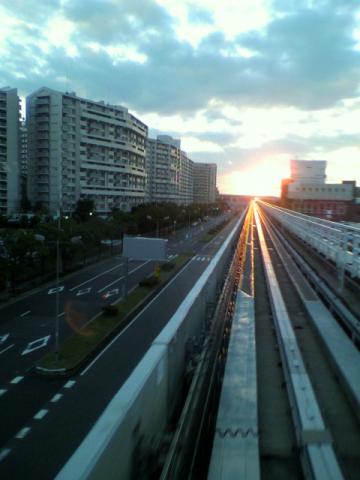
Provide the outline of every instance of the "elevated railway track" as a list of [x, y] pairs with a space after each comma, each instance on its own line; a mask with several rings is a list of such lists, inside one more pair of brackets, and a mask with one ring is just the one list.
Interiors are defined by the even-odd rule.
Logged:
[[[164, 322], [148, 349], [70, 456], [57, 472], [56, 478], [107, 479], [183, 480], [214, 479], [269, 480], [355, 480], [360, 478], [360, 230], [302, 215], [261, 202], [253, 202], [226, 230], [209, 264], [192, 277], [185, 296], [178, 287], [179, 307]], [[89, 389], [88, 381], [97, 382], [103, 367], [99, 363], [93, 377], [76, 379], [81, 399], [81, 388]], [[112, 360], [117, 366], [119, 351], [114, 346]], [[155, 317], [149, 316], [146, 324], [148, 329]], [[140, 339], [135, 335], [128, 340], [135, 343]], [[43, 478], [55, 478], [45, 472]]]
[[[241, 310], [246, 308], [246, 301], [241, 295], [241, 287], [237, 297], [217, 421], [219, 425], [227, 420], [226, 441], [221, 443], [215, 434], [208, 478], [233, 478], [234, 464], [241, 478], [264, 478], [359, 479], [360, 459], [360, 427], [359, 422], [360, 402], [360, 355], [358, 349], [358, 319], [344, 304], [335, 291], [324, 285], [320, 286], [320, 278], [289, 243], [286, 237], [289, 233], [268, 211], [270, 207], [254, 206], [254, 231], [252, 247], [255, 253], [254, 267], [251, 274], [254, 278], [255, 315], [248, 312], [247, 321], [253, 323], [256, 329], [255, 341], [244, 340], [245, 325], [241, 336], [238, 331]], [[247, 359], [234, 355], [234, 349], [241, 351], [245, 342], [257, 359], [257, 389], [242, 391], [239, 387], [246, 377], [244, 370]], [[256, 430], [245, 429], [247, 436], [242, 428], [258, 415], [258, 421]], [[229, 398], [234, 406], [232, 419], [229, 423]], [[244, 412], [248, 417], [244, 424]], [[249, 404], [253, 410], [249, 413]], [[238, 378], [233, 375], [236, 370]]]

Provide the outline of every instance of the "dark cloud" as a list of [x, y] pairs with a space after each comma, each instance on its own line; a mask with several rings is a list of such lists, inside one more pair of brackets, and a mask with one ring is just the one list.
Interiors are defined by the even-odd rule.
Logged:
[[[122, 103], [139, 112], [156, 112], [160, 114], [172, 114], [189, 115], [198, 110], [207, 109], [214, 101], [239, 107], [250, 106], [291, 106], [309, 110], [332, 107], [345, 98], [356, 97], [358, 93], [360, 68], [360, 52], [354, 49], [355, 43], [353, 36], [355, 2], [335, 0], [311, 2], [317, 6], [304, 6], [304, 2], [291, 2], [282, 15], [274, 18], [264, 30], [239, 35], [230, 41], [222, 32], [214, 32], [203, 39], [196, 48], [186, 41], [177, 39], [174, 30], [174, 20], [165, 9], [152, 0], [88, 0], [85, 5], [83, 0], [72, 0], [63, 4], [63, 13], [76, 27], [72, 40], [80, 55], [71, 59], [61, 45], [44, 54], [35, 43], [20, 41], [13, 36], [9, 38], [0, 62], [0, 80], [19, 87], [24, 93], [29, 93], [37, 82], [55, 88], [64, 89], [64, 78], [68, 79], [68, 87], [92, 98], [103, 98], [114, 103]], [[87, 47], [89, 41], [97, 42], [104, 46], [130, 46], [147, 58], [142, 64], [127, 60], [115, 62], [104, 49], [94, 52]], [[26, 5], [27, 12], [35, 2], [6, 1], [5, 7]], [[245, 47], [254, 52], [254, 56], [247, 58], [235, 54], [239, 47]], [[228, 119], [219, 112], [209, 110], [208, 119], [222, 118], [232, 124], [237, 121]], [[49, 15], [60, 4], [54, 0], [44, 9]], [[39, 30], [22, 35], [40, 36]], [[18, 79], [19, 72], [23, 72], [27, 78]], [[41, 72], [33, 68], [41, 64]]]
[[116, 0], [86, 0], [86, 4], [81, 0], [72, 0], [65, 4], [63, 12], [68, 19], [77, 24], [77, 35], [78, 40], [96, 41], [105, 44], [113, 44], [119, 42], [128, 42], [135, 43], [161, 33], [162, 34], [171, 30], [173, 20], [166, 10], [152, 0], [122, 0], [121, 2]]

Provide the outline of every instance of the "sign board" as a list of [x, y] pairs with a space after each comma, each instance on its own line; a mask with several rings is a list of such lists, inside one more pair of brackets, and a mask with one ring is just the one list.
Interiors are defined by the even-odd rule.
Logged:
[[158, 238], [137, 237], [129, 236], [124, 236], [123, 241], [123, 256], [137, 260], [152, 260], [165, 261], [167, 258], [167, 240]]

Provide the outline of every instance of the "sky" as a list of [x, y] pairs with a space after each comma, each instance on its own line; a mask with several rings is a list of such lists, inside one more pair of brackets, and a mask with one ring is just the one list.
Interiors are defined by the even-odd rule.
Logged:
[[85, 0], [0, 0], [0, 86], [17, 87], [21, 96], [25, 96], [44, 85], [62, 91], [74, 91], [80, 96], [125, 106], [149, 126], [150, 136], [169, 134], [180, 139], [182, 147], [194, 161], [215, 162], [218, 166], [218, 186], [221, 193], [264, 195], [279, 195], [280, 179], [289, 176], [289, 162], [291, 158], [328, 160], [327, 181], [357, 180], [360, 185], [360, 0], [86, 0]]

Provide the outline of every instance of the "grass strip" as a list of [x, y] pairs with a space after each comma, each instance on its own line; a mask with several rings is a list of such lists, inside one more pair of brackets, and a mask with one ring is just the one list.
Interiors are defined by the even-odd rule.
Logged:
[[207, 232], [200, 240], [200, 242], [206, 243], [212, 240], [220, 231], [224, 229], [226, 225], [230, 222], [231, 219], [227, 219], [215, 227], [214, 227]]
[[189, 252], [178, 256], [171, 261], [174, 263], [174, 268], [168, 271], [160, 270], [159, 275], [159, 282], [156, 286], [150, 287], [138, 287], [128, 294], [127, 298], [120, 301], [116, 306], [117, 311], [115, 315], [109, 315], [103, 313], [66, 340], [61, 346], [57, 355], [53, 352], [47, 353], [35, 366], [41, 369], [52, 370], [64, 369], [68, 370], [72, 370], [84, 362], [89, 355], [115, 331], [117, 331], [119, 327], [133, 310], [153, 291], [161, 286], [181, 268], [193, 254]]

